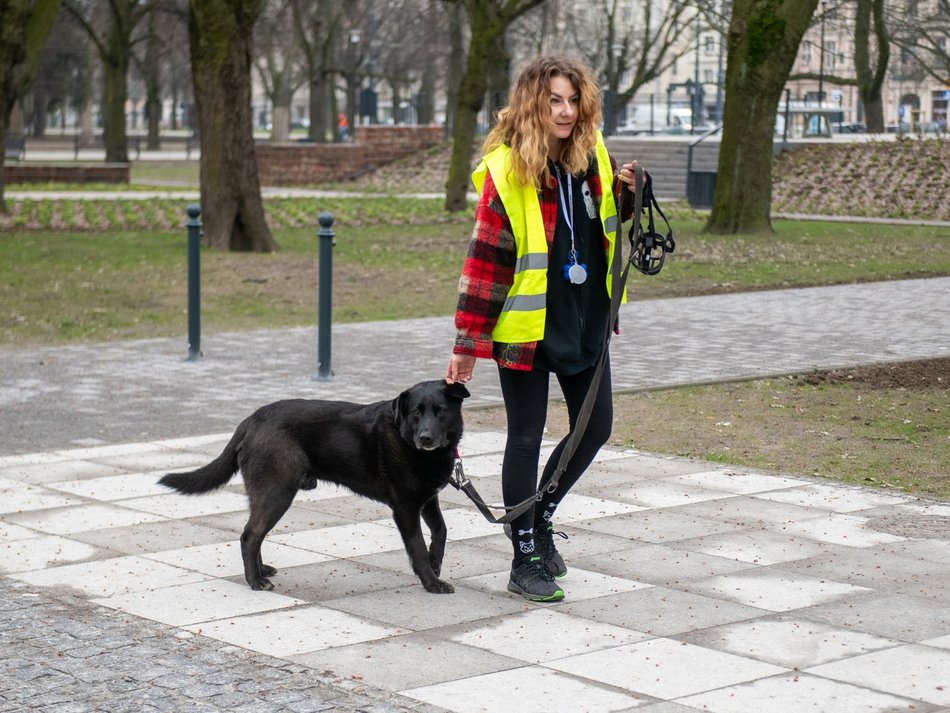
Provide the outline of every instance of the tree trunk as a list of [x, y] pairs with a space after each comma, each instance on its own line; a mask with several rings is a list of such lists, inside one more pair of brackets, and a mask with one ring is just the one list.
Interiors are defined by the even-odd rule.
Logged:
[[146, 50], [144, 66], [141, 68], [146, 87], [147, 146], [150, 151], [160, 150], [160, 127], [162, 115], [161, 88], [158, 55], [158, 43], [156, 23], [156, 13], [151, 12], [148, 18], [148, 36], [146, 40]]
[[417, 96], [416, 108], [418, 125], [429, 125], [435, 123], [435, 84], [436, 80], [434, 68], [430, 62], [422, 70], [420, 89]]
[[388, 82], [391, 90], [392, 104], [392, 119], [394, 125], [405, 123], [403, 120], [402, 107], [403, 100], [401, 94], [401, 87], [398, 81], [394, 79]]
[[124, 0], [120, 2], [111, 3], [110, 24], [106, 41], [106, 53], [103, 57], [103, 139], [105, 147], [105, 162], [110, 163], [127, 163], [128, 159], [125, 107], [128, 96], [127, 85], [129, 68], [131, 60], [131, 34], [133, 26], [132, 13], [137, 0]]
[[[59, 0], [4, 0], [0, 5], [0, 139], [5, 138], [14, 107], [32, 80], [32, 75], [56, 18], [59, 7]], [[3, 171], [5, 160], [5, 151], [0, 151], [0, 211], [6, 211]]]
[[275, 143], [287, 143], [290, 139], [290, 118], [291, 110], [289, 105], [279, 105], [275, 104], [273, 108], [272, 117], [271, 141]]
[[711, 212], [705, 231], [720, 234], [770, 232], [771, 176], [776, 110], [779, 99], [797, 52], [800, 42], [819, 0], [735, 0], [729, 29], [723, 134], [720, 149], [716, 188]]
[[[545, 0], [466, 0], [465, 5], [468, 15], [471, 37], [465, 71], [460, 83], [452, 134], [453, 146], [446, 188], [446, 211], [460, 211], [466, 208], [466, 196], [470, 180], [472, 147], [476, 131], [477, 117], [489, 88], [496, 87], [507, 94], [508, 54], [504, 44], [504, 35], [507, 28], [513, 21], [529, 10], [541, 4]], [[497, 77], [502, 71], [506, 76], [503, 82]], [[504, 102], [506, 96], [499, 101]]]
[[319, 143], [325, 143], [334, 141], [336, 137], [336, 113], [335, 96], [332, 92], [332, 75], [327, 75], [324, 70], [319, 68], [307, 68], [310, 73], [309, 92], [309, 108], [310, 124], [308, 135], [310, 140]]
[[458, 102], [458, 88], [464, 73], [465, 57], [464, 39], [462, 26], [463, 22], [462, 7], [457, 4], [449, 4], [447, 8], [450, 45], [450, 52], [446, 80], [446, 113], [445, 124], [447, 137], [453, 135], [455, 115]]
[[321, 75], [311, 79], [310, 86], [309, 109], [310, 122], [309, 133], [309, 140], [323, 144], [328, 141], [330, 135], [328, 131], [329, 124], [326, 91], [326, 83]]
[[483, 37], [484, 29], [472, 27], [472, 41], [466, 65], [466, 70], [459, 88], [452, 133], [453, 145], [446, 187], [446, 198], [445, 207], [447, 211], [460, 211], [466, 208], [466, 196], [470, 179], [472, 149], [476, 132], [477, 117], [482, 107], [487, 88], [487, 61], [485, 50], [490, 46]]
[[488, 125], [491, 129], [497, 122], [497, 113], [506, 106], [510, 87], [510, 66], [511, 60], [508, 48], [506, 35], [503, 31], [494, 40], [490, 54], [491, 58], [488, 93]]
[[106, 153], [105, 158], [106, 163], [128, 163], [127, 138], [125, 119], [125, 104], [127, 97], [127, 83], [128, 61], [123, 62], [105, 62], [103, 68], [103, 141]]
[[80, 124], [79, 128], [81, 141], [88, 142], [92, 139], [95, 132], [94, 123], [94, 111], [91, 103], [87, 103], [82, 109], [79, 120]]
[[[865, 113], [865, 122], [869, 133], [885, 133], [883, 101], [881, 91], [889, 62], [890, 38], [885, 22], [883, 0], [858, 0], [855, 18], [855, 66], [858, 91]], [[877, 65], [872, 69], [870, 44], [872, 21], [874, 26], [874, 36], [877, 48]]]
[[273, 252], [278, 247], [265, 220], [252, 130], [251, 101], [251, 66], [253, 26], [262, 9], [263, 0], [189, 0], [189, 31], [194, 92], [201, 140], [200, 174], [202, 218], [205, 245], [236, 251]]
[[[161, 88], [159, 82], [146, 79], [147, 144], [147, 149], [154, 151], [160, 149], [160, 131], [162, 115]], [[151, 78], [157, 81], [157, 75]]]
[[47, 120], [47, 114], [46, 109], [48, 102], [48, 96], [45, 90], [37, 88], [32, 92], [32, 105], [31, 132], [34, 137], [41, 138], [46, 136]]

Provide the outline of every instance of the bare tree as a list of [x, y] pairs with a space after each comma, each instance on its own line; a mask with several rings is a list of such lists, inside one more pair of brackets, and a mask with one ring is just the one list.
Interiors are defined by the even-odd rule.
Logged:
[[605, 94], [604, 121], [604, 135], [611, 135], [615, 132], [618, 115], [641, 88], [659, 76], [690, 48], [693, 31], [692, 25], [685, 25], [683, 17], [684, 11], [693, 4], [682, 0], [671, 0], [659, 9], [653, 1], [645, 0], [633, 6], [613, 0], [599, 0], [593, 13], [594, 20], [583, 22], [569, 21], [575, 46], [585, 56], [587, 63], [597, 71]]
[[452, 133], [453, 148], [446, 188], [446, 210], [459, 211], [464, 209], [471, 165], [471, 157], [478, 115], [484, 103], [485, 96], [491, 85], [490, 78], [509, 73], [508, 55], [504, 48], [505, 30], [521, 15], [544, 2], [544, 0], [443, 0], [447, 2], [461, 2], [465, 7], [471, 35], [465, 70], [460, 83]]
[[188, 128], [194, 130], [196, 126], [196, 118], [193, 110], [188, 22], [187, 0], [170, 0], [174, 3], [164, 15], [163, 63], [165, 67], [165, 91], [171, 100], [171, 104], [168, 126], [173, 129]]
[[417, 68], [418, 90], [412, 101], [415, 107], [418, 124], [426, 125], [435, 123], [436, 115], [436, 96], [440, 86], [445, 84], [445, 73], [450, 52], [448, 37], [449, 29], [444, 7], [438, 0], [426, 0], [420, 23], [418, 24], [415, 44]]
[[322, 143], [336, 136], [333, 130], [337, 109], [336, 97], [333, 89], [333, 51], [341, 31], [343, 16], [342, 4], [335, 0], [290, 0], [294, 21], [297, 41], [302, 51], [309, 90], [310, 140]]
[[435, 87], [440, 65], [445, 66], [439, 61], [445, 47], [443, 21], [440, 9], [433, 0], [391, 0], [381, 5], [376, 3], [376, 32], [374, 53], [380, 58], [371, 65], [378, 73], [379, 79], [390, 85], [393, 101], [393, 122], [407, 124], [410, 120], [409, 107], [421, 110], [420, 123], [430, 123], [434, 117]]
[[188, 73], [187, 50], [184, 54], [185, 63], [174, 55], [181, 52], [183, 41], [187, 41], [187, 14], [185, 6], [178, 0], [145, 0], [148, 6], [146, 17], [137, 27], [132, 46], [132, 65], [145, 88], [145, 106], [144, 117], [147, 127], [147, 147], [151, 150], [158, 150], [161, 146], [161, 125], [163, 117], [163, 96], [170, 95], [172, 99], [172, 127], [176, 128], [182, 81], [179, 75]]
[[571, 32], [567, 31], [570, 26], [573, 4], [567, 0], [548, 0], [541, 5], [526, 13], [513, 24], [511, 34], [515, 41], [512, 48], [513, 59], [516, 63], [520, 60], [522, 53], [527, 57], [535, 57], [571, 47]]
[[81, 113], [90, 101], [92, 78], [92, 64], [91, 49], [85, 33], [61, 6], [49, 37], [55, 37], [55, 42], [47, 42], [40, 55], [36, 68], [32, 85], [21, 101], [24, 115], [34, 136], [41, 136], [45, 133], [48, 113], [59, 111], [64, 125], [65, 113], [70, 107]]
[[87, 33], [98, 51], [102, 62], [103, 78], [102, 108], [103, 114], [103, 137], [107, 162], [128, 162], [125, 107], [128, 96], [128, 75], [132, 57], [132, 46], [135, 29], [151, 8], [144, 0], [112, 0], [100, 3], [93, 0], [64, 0], [64, 5], [73, 15]]
[[884, 0], [857, 0], [857, 7], [855, 27], [855, 66], [858, 91], [865, 110], [865, 120], [869, 133], [885, 133], [885, 125], [883, 101], [881, 91], [886, 77], [890, 56], [890, 39], [884, 12]]
[[914, 0], [890, 3], [890, 14], [888, 18], [888, 25], [893, 28], [892, 41], [900, 49], [906, 64], [914, 64], [920, 72], [929, 76], [944, 84], [950, 90], [950, 0], [930, 0], [926, 3]]
[[133, 97], [136, 85], [143, 84], [145, 92], [145, 103], [143, 118], [147, 128], [147, 147], [151, 150], [160, 149], [160, 126], [162, 110], [161, 96], [162, 84], [162, 69], [160, 58], [162, 47], [160, 24], [161, 20], [156, 10], [160, 0], [145, 0], [150, 7], [144, 20], [137, 26], [132, 44], [131, 65], [133, 72], [130, 81], [133, 87]]
[[448, 29], [449, 51], [448, 64], [446, 74], [446, 118], [445, 123], [447, 135], [450, 136], [454, 133], [455, 115], [458, 104], [458, 90], [465, 68], [465, 31], [464, 13], [461, 3], [449, 2], [444, 4]]
[[[829, 15], [840, 22], [850, 21], [849, 11], [853, 8], [854, 66], [854, 76], [810, 72], [790, 74], [789, 80], [812, 79], [822, 79], [837, 85], [852, 86], [856, 87], [864, 109], [866, 124], [870, 133], [881, 133], [885, 131], [882, 91], [890, 59], [890, 36], [885, 15], [885, 0], [842, 0], [832, 5], [822, 5], [812, 24], [823, 22]], [[818, 48], [818, 52], [823, 52], [825, 48]]]
[[714, 233], [737, 233], [770, 231], [772, 149], [777, 105], [803, 36], [815, 11], [819, 0], [734, 0], [731, 21], [729, 25], [724, 120], [715, 194], [711, 213], [704, 229]]
[[[29, 86], [35, 68], [57, 16], [60, 0], [6, 0], [0, 4], [0, 136], [5, 138], [13, 107]], [[6, 211], [3, 176], [5, 152], [0, 152], [0, 209]]]
[[298, 43], [287, 43], [286, 38], [294, 35], [293, 8], [288, 0], [269, 0], [255, 28], [256, 67], [266, 94], [273, 106], [271, 139], [282, 143], [289, 139], [292, 103], [294, 94], [307, 78], [302, 49]]
[[253, 136], [251, 110], [251, 63], [253, 30], [264, 4], [263, 0], [189, 0], [189, 28], [192, 72], [201, 146], [200, 172], [201, 202], [205, 245], [236, 251], [272, 252], [278, 247], [265, 220]]
[[[334, 77], [342, 81], [338, 88], [343, 91], [345, 98], [344, 111], [351, 126], [358, 121], [360, 113], [364, 111], [374, 120], [376, 107], [369, 105], [361, 106], [363, 98], [360, 94], [364, 78], [370, 76], [371, 86], [379, 76], [378, 63], [379, 59], [376, 54], [376, 8], [372, 1], [353, 0], [344, 5], [341, 28], [336, 40], [331, 68]], [[368, 91], [365, 97], [368, 102], [372, 97]]]

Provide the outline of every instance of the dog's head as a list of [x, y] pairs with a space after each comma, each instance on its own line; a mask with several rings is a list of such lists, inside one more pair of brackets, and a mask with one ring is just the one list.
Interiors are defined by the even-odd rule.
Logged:
[[433, 450], [446, 447], [455, 447], [461, 438], [463, 430], [463, 422], [461, 412], [462, 401], [471, 394], [462, 384], [448, 384], [441, 380], [422, 382], [409, 388], [393, 401], [392, 405], [395, 422], [402, 438], [418, 450]]

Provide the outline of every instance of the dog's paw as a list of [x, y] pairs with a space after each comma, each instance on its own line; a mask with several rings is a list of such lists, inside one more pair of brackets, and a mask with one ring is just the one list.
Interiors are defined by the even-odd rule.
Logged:
[[437, 577], [441, 574], [442, 559], [441, 557], [437, 559], [430, 556], [430, 565], [434, 573]]
[[262, 564], [260, 567], [261, 576], [262, 575], [265, 577], [273, 576], [273, 575], [277, 574], [277, 569], [271, 566]]
[[424, 585], [428, 592], [444, 594], [449, 593], [454, 593], [454, 587], [450, 584], [437, 578], [434, 582]]
[[259, 577], [249, 582], [251, 589], [257, 591], [269, 591], [274, 589], [273, 583], [265, 577]]

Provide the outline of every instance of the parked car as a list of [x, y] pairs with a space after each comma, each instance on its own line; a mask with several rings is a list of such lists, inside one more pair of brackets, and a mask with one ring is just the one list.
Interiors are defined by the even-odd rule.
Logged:
[[866, 133], [866, 128], [865, 124], [857, 122], [836, 122], [832, 124], [832, 131], [835, 133]]

